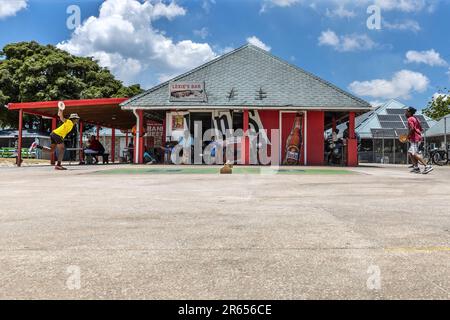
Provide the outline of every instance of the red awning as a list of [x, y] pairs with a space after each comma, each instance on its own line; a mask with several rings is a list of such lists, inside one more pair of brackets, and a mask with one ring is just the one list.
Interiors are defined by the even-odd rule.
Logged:
[[[125, 111], [121, 109], [120, 104], [128, 99], [126, 98], [104, 98], [100, 99], [68, 100], [63, 100], [66, 107], [64, 113], [67, 118], [72, 113], [77, 113], [83, 122], [104, 127], [126, 130], [130, 129], [136, 124], [136, 119], [131, 111]], [[58, 107], [58, 101], [44, 101], [42, 102], [12, 103], [8, 104], [8, 110], [18, 110], [22, 109], [24, 113], [47, 117], [57, 117]]]

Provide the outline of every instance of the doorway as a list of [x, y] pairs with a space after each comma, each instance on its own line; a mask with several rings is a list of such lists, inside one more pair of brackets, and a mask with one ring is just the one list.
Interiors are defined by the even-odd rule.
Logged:
[[192, 136], [193, 137], [194, 137], [194, 133], [195, 123], [197, 122], [201, 122], [202, 124], [202, 137], [203, 137], [206, 131], [212, 128], [213, 128], [212, 121], [212, 112], [191, 112], [190, 115], [190, 132]]

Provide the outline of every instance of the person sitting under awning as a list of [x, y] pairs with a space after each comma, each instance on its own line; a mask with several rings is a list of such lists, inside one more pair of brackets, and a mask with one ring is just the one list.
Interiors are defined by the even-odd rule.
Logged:
[[87, 155], [92, 155], [95, 160], [95, 164], [99, 163], [98, 162], [98, 156], [101, 155], [103, 156], [104, 152], [105, 154], [105, 149], [103, 145], [97, 140], [95, 136], [91, 136], [88, 142], [88, 148], [84, 150], [84, 154]]

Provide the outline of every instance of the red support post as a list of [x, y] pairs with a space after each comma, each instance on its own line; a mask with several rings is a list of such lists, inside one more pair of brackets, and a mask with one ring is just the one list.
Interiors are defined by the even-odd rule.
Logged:
[[99, 140], [100, 138], [100, 126], [97, 126], [96, 129], [96, 139]]
[[115, 145], [116, 141], [115, 140], [116, 136], [115, 132], [115, 128], [112, 128], [111, 145], [111, 160], [113, 164], [115, 161]]
[[347, 165], [350, 166], [358, 166], [358, 160], [357, 141], [355, 133], [355, 113], [350, 111], [349, 116], [348, 134], [347, 145]]
[[83, 162], [84, 158], [83, 151], [83, 123], [81, 120], [79, 123], [79, 149], [80, 147], [79, 154], [79, 159], [80, 163]]
[[350, 112], [349, 117], [349, 138], [351, 139], [355, 139], [356, 135], [355, 134], [355, 112]]
[[242, 155], [242, 164], [247, 165], [249, 164], [250, 160], [249, 149], [250, 151], [249, 139], [248, 135], [249, 125], [249, 110], [245, 109], [243, 113], [243, 127], [244, 135], [242, 143], [242, 151], [241, 149]]
[[140, 126], [139, 130], [140, 134], [138, 138], [139, 138], [139, 162], [137, 163], [142, 164], [144, 163], [144, 159], [143, 158], [145, 145], [144, 144], [144, 110], [138, 110], [139, 120]]
[[[53, 131], [54, 130], [57, 128], [57, 118], [52, 118], [51, 130]], [[55, 165], [56, 163], [56, 161], [55, 152], [52, 152], [50, 156], [51, 156], [51, 165]]]
[[162, 141], [162, 145], [165, 146], [167, 138], [167, 115], [168, 114], [164, 113], [163, 124], [163, 132]]
[[308, 111], [307, 114], [306, 143], [306, 158], [305, 165], [309, 165], [320, 166], [324, 165], [324, 142], [325, 120], [325, 111]]
[[23, 109], [20, 109], [19, 112], [19, 121], [18, 136], [17, 155], [17, 166], [19, 167], [21, 166], [22, 158], [22, 140], [23, 122]]

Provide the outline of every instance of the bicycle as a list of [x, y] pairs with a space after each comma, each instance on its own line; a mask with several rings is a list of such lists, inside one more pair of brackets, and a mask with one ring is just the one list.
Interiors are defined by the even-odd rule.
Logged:
[[427, 147], [424, 153], [424, 157], [423, 157], [427, 164], [433, 164], [438, 166], [442, 166], [446, 165], [450, 163], [450, 158], [449, 153], [450, 155], [450, 149], [446, 150], [439, 149], [437, 148], [431, 149], [431, 147]]

